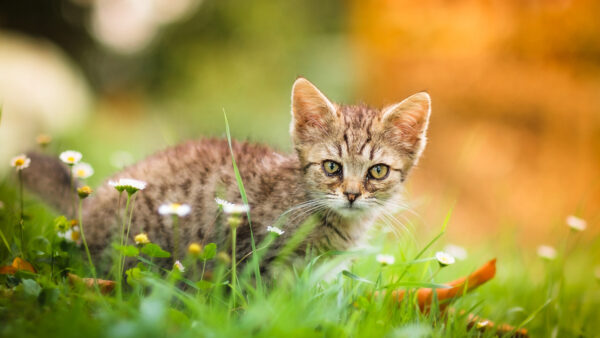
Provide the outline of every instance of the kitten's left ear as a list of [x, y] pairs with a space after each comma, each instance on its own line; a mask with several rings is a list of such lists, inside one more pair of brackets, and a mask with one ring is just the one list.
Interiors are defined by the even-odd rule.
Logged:
[[295, 143], [310, 141], [315, 139], [319, 139], [326, 135], [334, 124], [337, 117], [337, 108], [316, 86], [304, 78], [300, 77], [294, 83], [292, 90], [292, 113], [291, 134]]
[[384, 108], [382, 112], [382, 122], [383, 120], [386, 135], [394, 144], [399, 146], [413, 158], [415, 162], [419, 157], [424, 149], [426, 144], [426, 132], [428, 125], [431, 108], [431, 100], [429, 94], [425, 92], [421, 92], [411, 96], [399, 103]]

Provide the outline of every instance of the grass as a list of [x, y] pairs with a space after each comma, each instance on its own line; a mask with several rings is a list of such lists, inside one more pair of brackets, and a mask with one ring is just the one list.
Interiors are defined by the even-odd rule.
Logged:
[[[468, 328], [468, 313], [497, 322], [527, 328], [532, 336], [595, 336], [599, 331], [600, 285], [594, 276], [594, 260], [600, 256], [599, 238], [584, 242], [579, 239], [585, 234], [573, 232], [565, 226], [562, 242], [554, 244], [560, 248], [556, 260], [543, 260], [506, 239], [490, 241], [471, 248], [467, 259], [441, 269], [432, 256], [443, 247], [444, 233], [452, 212], [439, 222], [438, 232], [425, 234], [420, 245], [409, 236], [392, 236], [389, 232], [373, 229], [370, 247], [352, 252], [335, 252], [323, 256], [307, 257], [304, 264], [284, 267], [278, 270], [275, 279], [260, 275], [260, 255], [253, 256], [239, 274], [232, 271], [231, 257], [213, 244], [206, 246], [200, 254], [181, 258], [186, 270], [163, 269], [155, 263], [171, 259], [169, 253], [153, 244], [142, 246], [116, 246], [118, 252], [138, 262], [137, 266], [127, 271], [122, 294], [100, 294], [99, 290], [68, 283], [67, 272], [90, 278], [93, 271], [82, 248], [57, 236], [55, 215], [40, 201], [24, 195], [25, 259], [35, 265], [36, 273], [24, 271], [0, 275], [0, 336], [121, 337], [196, 336], [318, 336], [335, 337], [358, 336], [420, 337], [495, 336], [494, 331], [482, 332]], [[468, 274], [493, 256], [492, 251], [499, 257], [497, 278], [453, 302], [453, 311], [441, 313], [436, 302], [429, 313], [421, 313], [413, 296], [399, 303], [389, 297], [369, 298], [369, 294], [386, 287], [412, 290], [445, 282]], [[6, 204], [0, 211], [0, 264], [9, 265], [15, 257], [21, 256], [19, 181], [7, 180], [0, 185], [0, 199]], [[383, 252], [396, 256], [395, 264], [387, 266], [378, 265], [374, 256]], [[340, 262], [350, 260], [348, 270], [333, 274]], [[232, 157], [241, 194], [245, 197], [243, 184]], [[207, 262], [213, 266], [212, 279], [206, 278], [205, 269]], [[121, 259], [115, 260], [113, 270], [119, 271]], [[99, 278], [114, 278], [109, 274]], [[265, 243], [255, 243], [260, 248]]]

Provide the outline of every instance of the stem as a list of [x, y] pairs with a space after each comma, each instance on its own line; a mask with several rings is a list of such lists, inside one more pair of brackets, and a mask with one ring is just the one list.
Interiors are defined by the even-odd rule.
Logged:
[[206, 264], [206, 260], [203, 260], [203, 265], [201, 275], [200, 280], [203, 280], [203, 278], [205, 271]]
[[18, 172], [19, 183], [20, 199], [20, 220], [19, 222], [20, 226], [21, 248], [21, 254], [24, 259], [25, 257], [25, 251], [26, 253], [25, 247], [26, 245], [24, 239], [24, 212], [23, 191], [23, 185], [22, 172], [20, 169]]
[[[119, 299], [122, 299], [122, 272], [121, 274], [122, 269], [121, 264], [123, 256], [122, 249], [119, 252], [118, 268], [117, 277], [117, 294]], [[126, 204], [125, 211], [122, 218], [122, 227], [121, 232], [120, 243], [121, 249], [123, 246], [125, 230], [125, 219], [130, 202], [132, 196], [128, 194]]]
[[52, 238], [51, 247], [51, 280], [53, 281], [54, 263], [54, 258], [55, 254], [54, 247], [55, 242], [56, 234], [53, 234]]
[[173, 233], [174, 239], [174, 251], [173, 256], [175, 261], [178, 260], [179, 246], [179, 224], [178, 217], [177, 215], [173, 215], [173, 229], [174, 235]]
[[434, 279], [437, 275], [442, 269], [444, 267], [440, 266], [439, 266], [437, 270], [431, 275], [430, 280], [433, 282]]
[[[131, 200], [131, 204], [129, 218], [126, 235], [125, 234], [124, 245], [126, 246], [128, 242], [131, 224], [133, 211], [134, 209], [135, 195]], [[125, 262], [125, 261], [127, 257], [123, 256], [122, 261], [121, 267], [121, 271], [120, 275], [122, 276], [124, 272]]]
[[128, 243], [129, 236], [131, 223], [132, 219], [132, 214], [133, 214], [135, 198], [136, 197], [135, 195], [132, 199], [131, 203], [130, 212], [128, 223], [127, 230], [125, 238], [125, 242], [124, 245], [127, 245]]
[[76, 211], [77, 209], [77, 192], [74, 188], [75, 184], [74, 184], [75, 179], [74, 177], [72, 167], [74, 166], [71, 164], [68, 165], [69, 169], [70, 187], [72, 193], [71, 196], [73, 207], [74, 207], [72, 216]]
[[237, 227], [233, 226], [231, 227], [232, 241], [232, 292], [233, 290], [232, 296], [232, 300], [233, 304], [232, 308], [235, 308], [236, 298], [236, 280], [237, 276], [236, 265], [236, 237]]
[[116, 213], [116, 217], [117, 219], [119, 218], [119, 214], [121, 202], [122, 197], [123, 193], [122, 191], [120, 192], [119, 193], [119, 197], [117, 203]]
[[91, 258], [91, 256], [87, 242], [85, 237], [83, 224], [82, 219], [82, 205], [83, 199], [81, 198], [80, 197], [78, 207], [78, 211], [79, 225], [82, 239], [86, 252], [90, 266], [90, 267], [94, 281], [95, 288], [99, 293], [99, 289], [97, 283], [97, 279], [96, 270]]

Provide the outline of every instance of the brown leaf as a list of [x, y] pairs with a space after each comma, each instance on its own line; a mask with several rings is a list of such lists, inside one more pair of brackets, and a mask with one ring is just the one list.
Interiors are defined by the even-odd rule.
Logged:
[[69, 282], [73, 285], [82, 284], [86, 286], [87, 288], [92, 289], [94, 288], [94, 281], [97, 283], [101, 293], [106, 294], [110, 293], [116, 285], [115, 281], [108, 280], [88, 278], [82, 278], [74, 274], [70, 273], [68, 275]]
[[10, 266], [6, 266], [0, 267], [0, 274], [15, 274], [18, 270], [28, 271], [33, 273], [37, 273], [36, 272], [33, 266], [28, 262], [24, 260], [19, 257], [16, 257]]

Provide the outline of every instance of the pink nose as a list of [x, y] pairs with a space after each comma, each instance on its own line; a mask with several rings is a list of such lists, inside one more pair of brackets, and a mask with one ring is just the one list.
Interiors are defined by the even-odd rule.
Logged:
[[360, 193], [352, 192], [344, 192], [344, 193], [347, 197], [347, 198], [351, 204], [360, 196]]

